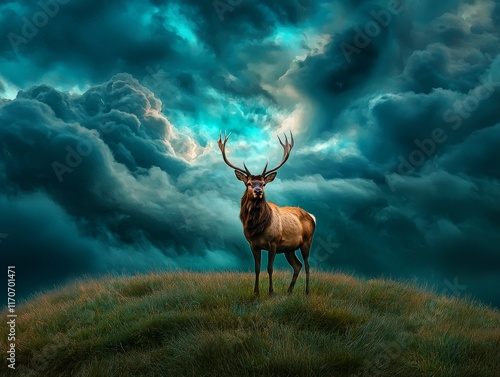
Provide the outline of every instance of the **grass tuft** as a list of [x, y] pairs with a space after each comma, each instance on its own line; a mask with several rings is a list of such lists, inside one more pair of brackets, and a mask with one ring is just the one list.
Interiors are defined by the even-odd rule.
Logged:
[[[384, 280], [363, 281], [344, 274], [315, 273], [312, 277], [310, 297], [303, 294], [304, 280], [299, 278], [294, 295], [284, 294], [292, 273], [279, 271], [275, 273], [276, 297], [253, 298], [253, 275], [238, 273], [156, 273], [118, 278], [112, 277], [78, 282], [55, 291], [41, 294], [17, 308], [16, 347], [16, 370], [12, 376], [242, 376], [437, 376], [498, 376], [500, 353], [500, 313], [468, 299], [451, 299], [422, 290], [413, 285]], [[7, 325], [0, 328], [0, 351], [7, 353]], [[261, 291], [266, 292], [267, 279], [262, 278]], [[2, 357], [2, 369], [7, 369], [7, 359]]]

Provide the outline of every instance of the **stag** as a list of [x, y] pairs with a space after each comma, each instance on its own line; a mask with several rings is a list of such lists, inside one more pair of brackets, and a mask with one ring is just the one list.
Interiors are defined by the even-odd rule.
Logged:
[[247, 186], [241, 200], [240, 219], [242, 223], [245, 237], [249, 243], [255, 262], [255, 276], [254, 295], [259, 296], [259, 278], [261, 266], [261, 249], [268, 250], [268, 262], [267, 269], [269, 277], [269, 295], [274, 296], [273, 282], [272, 278], [274, 261], [277, 253], [284, 253], [286, 259], [293, 269], [294, 273], [287, 292], [291, 294], [293, 290], [302, 265], [295, 253], [296, 249], [300, 249], [305, 266], [306, 276], [306, 294], [309, 294], [309, 280], [310, 274], [309, 257], [311, 245], [316, 223], [316, 219], [313, 215], [298, 207], [281, 207], [266, 201], [264, 190], [266, 184], [272, 182], [277, 174], [277, 170], [283, 166], [288, 159], [294, 144], [293, 135], [290, 131], [290, 142], [285, 134], [285, 144], [278, 136], [278, 139], [284, 150], [281, 162], [274, 169], [267, 170], [268, 162], [260, 175], [252, 175], [244, 163], [242, 169], [234, 165], [227, 159], [225, 147], [230, 135], [225, 136], [222, 140], [222, 132], [219, 137], [218, 142], [224, 162], [234, 170], [237, 179], [241, 181]]

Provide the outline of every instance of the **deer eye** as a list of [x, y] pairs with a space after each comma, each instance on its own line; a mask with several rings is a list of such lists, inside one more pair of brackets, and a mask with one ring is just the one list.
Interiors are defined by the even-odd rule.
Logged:
[[247, 183], [246, 186], [251, 186], [251, 183]]

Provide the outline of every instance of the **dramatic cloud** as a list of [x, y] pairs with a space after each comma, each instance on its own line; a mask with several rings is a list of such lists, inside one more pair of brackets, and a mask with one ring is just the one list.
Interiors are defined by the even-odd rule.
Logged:
[[215, 143], [220, 130], [234, 131], [229, 143], [232, 160], [245, 161], [252, 171], [261, 169], [266, 162], [279, 160], [281, 152], [275, 135], [292, 129], [297, 143], [288, 162], [267, 190], [269, 199], [281, 205], [298, 205], [315, 214], [318, 223], [313, 250], [313, 268], [348, 270], [364, 276], [388, 276], [433, 283], [440, 292], [471, 295], [499, 307], [496, 289], [500, 280], [500, 171], [498, 167], [500, 134], [500, 6], [493, 0], [457, 1], [286, 1], [122, 1], [45, 0], [40, 2], [10, 1], [0, 5], [0, 180], [2, 189], [0, 199], [1, 262], [18, 265], [22, 295], [82, 276], [113, 272], [174, 268], [251, 270], [252, 258], [238, 222], [239, 199], [244, 189], [221, 159]]

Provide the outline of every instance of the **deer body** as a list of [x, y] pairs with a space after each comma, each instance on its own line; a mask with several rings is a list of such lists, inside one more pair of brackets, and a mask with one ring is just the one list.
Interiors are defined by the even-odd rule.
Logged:
[[250, 212], [242, 205], [240, 213], [240, 218], [244, 227], [244, 231], [245, 237], [250, 244], [265, 250], [269, 250], [272, 244], [276, 246], [276, 253], [282, 253], [299, 249], [303, 242], [311, 237], [313, 233], [315, 225], [315, 221], [313, 216], [299, 207], [280, 207], [273, 203], [268, 203], [263, 199], [263, 205], [267, 205], [269, 213], [270, 219], [268, 226], [262, 231], [258, 233], [250, 234], [248, 230], [248, 225], [253, 225], [251, 216], [247, 213]]
[[223, 155], [224, 160], [230, 167], [234, 168], [237, 179], [245, 183], [247, 188], [241, 199], [240, 219], [242, 223], [245, 237], [249, 243], [255, 260], [255, 279], [254, 294], [259, 295], [259, 279], [261, 264], [261, 249], [268, 250], [269, 295], [274, 295], [272, 278], [274, 259], [277, 253], [284, 253], [287, 260], [294, 270], [292, 280], [288, 289], [288, 293], [292, 293], [297, 278], [302, 266], [295, 254], [296, 249], [300, 249], [304, 261], [306, 273], [306, 294], [309, 294], [309, 264], [308, 260], [316, 221], [313, 215], [298, 207], [281, 207], [266, 201], [264, 193], [264, 186], [268, 183], [273, 181], [277, 174], [276, 170], [286, 162], [293, 146], [293, 136], [291, 136], [291, 144], [286, 140], [286, 144], [280, 142], [284, 149], [284, 153], [282, 161], [278, 166], [266, 172], [267, 164], [261, 175], [252, 175], [245, 166], [245, 170], [232, 165], [225, 156], [225, 145], [229, 136], [227, 136], [223, 142], [220, 136], [218, 143]]

